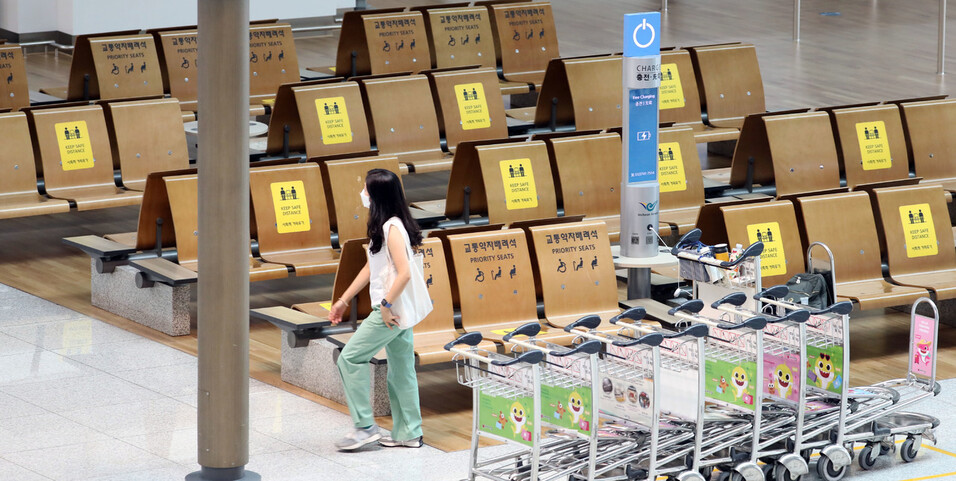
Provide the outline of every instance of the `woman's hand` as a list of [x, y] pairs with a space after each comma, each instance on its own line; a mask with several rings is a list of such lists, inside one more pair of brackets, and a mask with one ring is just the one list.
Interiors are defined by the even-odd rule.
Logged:
[[330, 312], [328, 319], [332, 325], [336, 325], [342, 322], [342, 318], [348, 306], [343, 300], [339, 299], [340, 300], [335, 301], [331, 307]]
[[394, 315], [388, 307], [382, 306], [380, 309], [380, 311], [384, 324], [390, 328], [388, 329], [393, 329], [393, 327], [400, 327], [400, 326], [398, 321], [399, 317]]

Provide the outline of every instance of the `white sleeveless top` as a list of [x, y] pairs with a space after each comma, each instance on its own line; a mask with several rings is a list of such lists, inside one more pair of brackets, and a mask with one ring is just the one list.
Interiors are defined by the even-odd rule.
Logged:
[[[367, 253], [370, 271], [370, 298], [372, 307], [379, 306], [389, 287], [386, 283], [393, 279], [397, 274], [395, 266], [388, 255], [388, 247], [387, 242], [390, 229], [393, 225], [396, 228], [402, 233], [406, 246], [410, 246], [410, 240], [406, 230], [401, 220], [397, 217], [392, 217], [383, 224], [383, 243], [381, 248], [378, 253], [372, 253], [369, 246]], [[396, 299], [389, 299], [389, 302], [394, 302]]]

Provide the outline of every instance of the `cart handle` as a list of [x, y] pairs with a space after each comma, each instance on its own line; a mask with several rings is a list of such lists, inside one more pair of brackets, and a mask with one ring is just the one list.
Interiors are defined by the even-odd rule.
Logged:
[[534, 351], [529, 351], [524, 353], [519, 356], [506, 360], [492, 360], [490, 364], [497, 366], [510, 366], [518, 363], [537, 364], [541, 362], [544, 357], [544, 353], [535, 349]]
[[610, 343], [613, 345], [623, 347], [629, 347], [637, 345], [644, 345], [652, 347], [659, 346], [663, 341], [664, 337], [662, 334], [654, 332], [655, 333], [646, 334], [638, 338], [626, 340], [615, 340]]
[[[590, 330], [596, 329], [601, 323], [601, 318], [597, 315], [588, 315], [577, 320], [564, 327], [564, 331], [570, 332], [577, 328], [580, 328]], [[612, 318], [612, 322], [614, 322]]]
[[747, 295], [742, 292], [736, 292], [729, 294], [712, 303], [711, 307], [715, 309], [719, 309], [721, 305], [726, 304], [730, 304], [736, 307], [742, 306], [747, 300]]
[[752, 297], [756, 300], [761, 300], [761, 298], [766, 298], [777, 299], [785, 297], [790, 291], [788, 285], [778, 285], [765, 289], [759, 292]]
[[541, 327], [538, 322], [530, 322], [525, 324], [524, 324], [503, 336], [502, 341], [508, 342], [515, 336], [520, 335], [524, 335], [528, 337], [534, 337], [540, 333]]
[[709, 335], [709, 328], [704, 324], [696, 323], [698, 324], [692, 324], [688, 326], [683, 330], [675, 333], [664, 334], [664, 337], [669, 338], [683, 337], [686, 336], [697, 338], [703, 338]]
[[736, 324], [726, 322], [722, 322], [717, 325], [718, 328], [725, 330], [734, 330], [743, 328], [747, 328], [755, 330], [762, 330], [768, 322], [768, 318], [761, 316], [754, 316]]
[[590, 340], [582, 343], [567, 351], [559, 352], [551, 351], [550, 354], [557, 357], [564, 357], [580, 353], [591, 355], [597, 354], [601, 350], [603, 343], [597, 340]]
[[629, 319], [634, 321], [638, 321], [642, 320], [646, 316], [646, 312], [645, 308], [638, 306], [627, 309], [627, 310], [611, 318], [609, 322], [613, 324], [617, 324], [620, 320], [625, 319]]
[[477, 332], [472, 332], [460, 336], [454, 340], [448, 343], [444, 347], [444, 349], [450, 351], [456, 346], [462, 344], [468, 345], [474, 347], [481, 343], [483, 339], [481, 333]]
[[850, 313], [853, 308], [852, 301], [842, 301], [835, 303], [825, 309], [814, 311], [810, 314], [817, 315], [831, 313], [842, 315], [846, 315]]
[[685, 245], [695, 244], [699, 242], [703, 232], [699, 229], [695, 228], [680, 238], [671, 250], [671, 254], [676, 256], [682, 247], [687, 246]]
[[695, 314], [699, 313], [703, 309], [704, 305], [703, 301], [697, 299], [687, 301], [669, 310], [668, 314], [673, 316], [682, 311], [686, 311]]

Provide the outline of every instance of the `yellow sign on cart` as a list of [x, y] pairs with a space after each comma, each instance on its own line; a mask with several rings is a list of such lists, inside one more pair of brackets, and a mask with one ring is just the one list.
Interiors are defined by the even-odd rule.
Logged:
[[660, 98], [659, 109], [663, 110], [675, 108], [683, 108], [685, 105], [685, 99], [680, 79], [677, 63], [661, 64], [661, 80], [659, 98]]
[[904, 233], [905, 246], [908, 258], [938, 255], [938, 244], [931, 209], [928, 203], [905, 205], [899, 207], [900, 215]]
[[507, 209], [513, 210], [538, 207], [538, 200], [532, 166], [529, 158], [499, 161]]
[[686, 176], [684, 171], [680, 146], [679, 142], [659, 143], [658, 156], [658, 169], [660, 189], [661, 193], [680, 191], [684, 191], [687, 189]]
[[310, 231], [311, 225], [303, 181], [290, 181], [288, 182], [276, 182], [271, 184], [271, 188], [276, 218], [276, 227], [279, 234]]
[[747, 231], [750, 245], [760, 240], [764, 245], [764, 249], [760, 257], [761, 271], [761, 276], [771, 276], [784, 275], [787, 271], [785, 255], [782, 240], [782, 234], [778, 222], [767, 223], [751, 224], [747, 226]]
[[459, 84], [454, 86], [456, 96], [463, 130], [470, 130], [490, 127], [491, 121], [487, 102], [481, 83], [471, 83], [467, 84]]
[[856, 130], [862, 158], [862, 166], [865, 171], [873, 170], [886, 169], [892, 167], [892, 162], [888, 139], [887, 139], [885, 125], [883, 121], [876, 121], [874, 122], [861, 122], [856, 124]]
[[323, 145], [328, 145], [346, 143], [352, 142], [352, 133], [344, 97], [332, 97], [316, 99], [315, 103], [320, 124]]
[[60, 153], [61, 168], [65, 171], [69, 171], [90, 168], [94, 167], [93, 152], [86, 121], [80, 121], [56, 123], [54, 127], [57, 136]]

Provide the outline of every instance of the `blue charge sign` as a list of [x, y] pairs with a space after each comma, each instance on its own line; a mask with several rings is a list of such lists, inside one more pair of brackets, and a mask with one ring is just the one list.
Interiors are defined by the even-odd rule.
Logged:
[[655, 12], [624, 15], [624, 49], [623, 72], [624, 101], [627, 105], [623, 139], [626, 156], [625, 175], [626, 183], [657, 181], [658, 112], [658, 92], [661, 78], [660, 69], [660, 14]]

